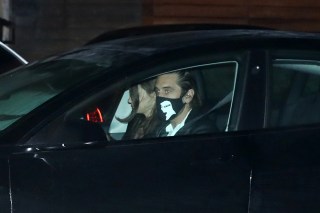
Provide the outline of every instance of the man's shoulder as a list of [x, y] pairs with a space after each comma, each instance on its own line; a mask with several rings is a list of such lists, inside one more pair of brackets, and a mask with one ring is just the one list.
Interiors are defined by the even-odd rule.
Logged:
[[192, 109], [187, 119], [186, 120], [184, 127], [181, 128], [178, 133], [180, 135], [203, 134], [208, 133], [217, 132], [218, 130], [214, 122], [207, 118], [209, 117], [204, 113], [200, 110], [202, 109], [195, 108], [197, 109]]

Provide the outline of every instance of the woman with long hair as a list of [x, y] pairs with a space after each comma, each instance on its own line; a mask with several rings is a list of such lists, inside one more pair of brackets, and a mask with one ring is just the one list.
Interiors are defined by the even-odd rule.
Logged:
[[146, 81], [134, 86], [129, 89], [129, 97], [128, 102], [131, 106], [132, 110], [129, 116], [123, 119], [118, 118], [119, 121], [128, 123], [127, 129], [125, 134], [122, 139], [137, 139], [150, 136], [153, 134], [157, 124], [157, 117], [155, 114], [155, 103], [156, 95], [154, 91], [155, 81], [154, 79], [152, 80]]

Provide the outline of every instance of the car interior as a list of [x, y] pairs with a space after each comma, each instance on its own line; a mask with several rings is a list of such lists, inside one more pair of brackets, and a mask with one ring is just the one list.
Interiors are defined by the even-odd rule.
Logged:
[[[230, 62], [226, 63], [217, 63], [204, 66], [194, 67], [187, 69], [192, 75], [196, 83], [196, 85], [202, 104], [201, 110], [203, 113], [200, 117], [205, 117], [211, 121], [217, 128], [220, 132], [226, 131], [229, 118], [233, 94], [233, 90], [237, 66], [237, 62]], [[123, 92], [116, 110], [110, 125], [107, 125], [103, 128], [113, 140], [120, 140], [126, 131], [127, 123], [120, 123], [117, 118], [124, 118], [131, 112], [131, 106], [128, 102], [129, 95], [127, 90]]]
[[272, 108], [271, 113], [270, 126], [274, 127], [281, 126], [290, 126], [316, 123], [320, 121], [319, 113], [318, 112], [320, 105], [320, 62], [312, 60], [275, 60], [273, 63], [273, 91], [271, 94], [271, 98]]

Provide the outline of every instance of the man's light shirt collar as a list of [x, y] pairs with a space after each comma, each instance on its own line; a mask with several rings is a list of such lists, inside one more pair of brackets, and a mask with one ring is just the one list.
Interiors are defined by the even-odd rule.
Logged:
[[173, 127], [171, 123], [166, 127], [166, 132], [169, 134], [166, 136], [173, 136], [184, 126], [185, 122], [191, 111], [192, 110], [190, 110], [184, 119], [174, 128]]

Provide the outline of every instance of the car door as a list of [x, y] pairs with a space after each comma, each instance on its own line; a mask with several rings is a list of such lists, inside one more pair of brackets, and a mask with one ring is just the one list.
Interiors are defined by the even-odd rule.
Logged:
[[268, 51], [269, 70], [268, 75], [266, 110], [267, 114], [266, 118], [265, 131], [259, 131], [252, 135], [252, 139], [254, 147], [252, 184], [250, 212], [318, 212], [320, 207], [318, 192], [320, 188], [319, 181], [320, 174], [319, 147], [319, 120], [319, 114], [320, 62], [319, 64], [320, 55], [318, 50], [294, 49], [291, 45], [290, 49], [283, 48], [276, 51], [272, 50]]
[[[224, 54], [211, 54], [196, 60], [180, 56], [180, 63], [152, 66], [136, 74], [112, 83], [105, 79], [105, 86], [101, 90], [101, 85], [91, 88], [69, 108], [47, 124], [24, 144], [14, 151], [9, 161], [12, 193], [12, 205], [15, 212], [180, 212], [247, 212], [249, 199], [252, 174], [248, 159], [250, 149], [249, 142], [250, 134], [243, 132], [237, 132], [242, 106], [247, 99], [243, 99], [244, 83], [247, 73], [249, 51], [238, 51]], [[219, 127], [219, 131], [206, 134], [178, 136], [131, 140], [116, 139], [115, 135], [123, 132], [111, 132], [110, 126], [126, 89], [131, 86], [148, 77], [177, 70], [177, 69], [190, 71], [204, 75], [202, 79], [209, 112], [214, 112], [210, 119]], [[90, 120], [90, 109], [103, 108], [105, 122], [101, 124]], [[104, 140], [100, 135], [101, 131], [96, 131], [96, 127], [101, 125], [107, 136]], [[89, 139], [79, 136], [90, 130]], [[227, 97], [231, 98], [224, 105], [223, 100]], [[81, 118], [73, 124], [73, 118]], [[105, 103], [102, 108], [100, 103]]]
[[10, 180], [9, 178], [10, 174], [10, 170], [8, 160], [8, 153], [6, 149], [2, 149], [1, 151], [0, 158], [0, 167], [1, 171], [0, 180], [0, 208], [1, 208], [3, 212], [8, 213], [11, 211], [11, 206], [12, 208], [11, 201], [12, 196], [11, 198]]

